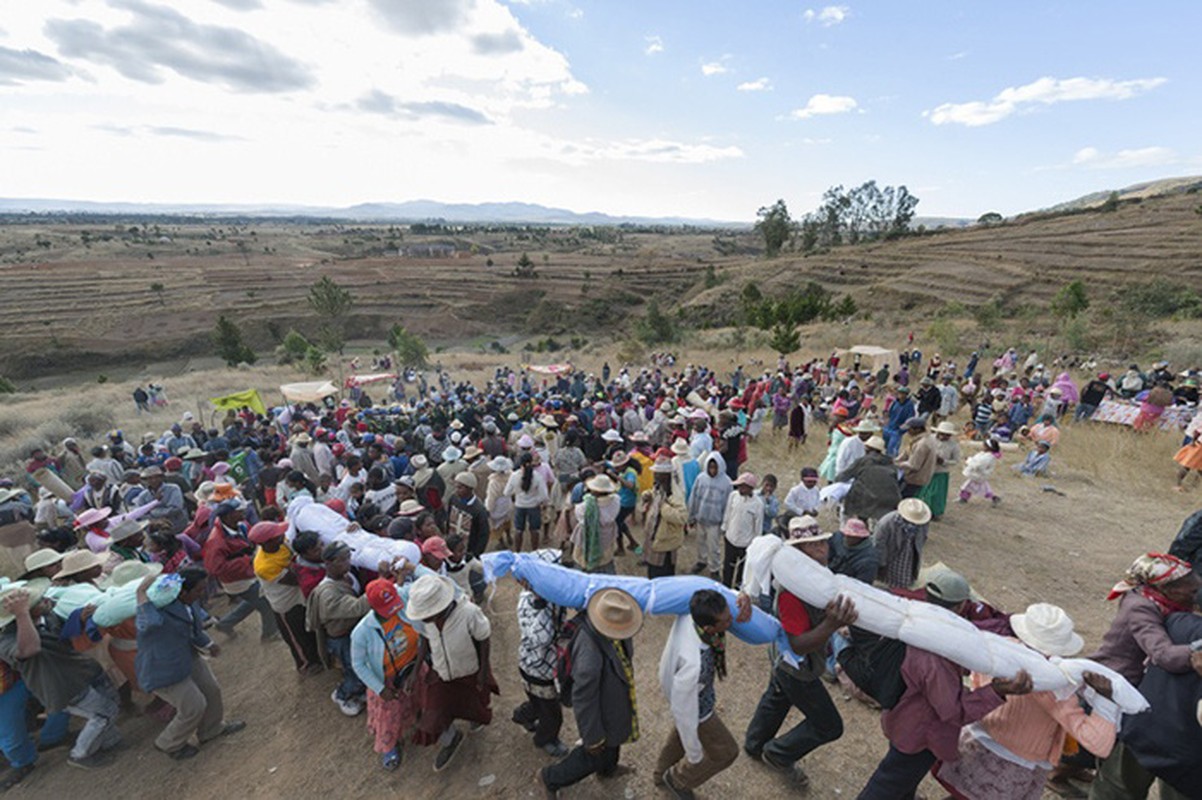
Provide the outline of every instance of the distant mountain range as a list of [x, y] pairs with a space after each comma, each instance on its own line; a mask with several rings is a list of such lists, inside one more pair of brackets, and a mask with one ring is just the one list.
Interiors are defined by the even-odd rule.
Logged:
[[[32, 198], [0, 198], [0, 214], [52, 213], [76, 213], [106, 215], [170, 215], [272, 217], [308, 217], [352, 221], [405, 223], [439, 221], [456, 224], [481, 223], [553, 225], [657, 225], [744, 229], [752, 223], [681, 217], [616, 216], [598, 212], [580, 212], [522, 202], [448, 203], [425, 199], [400, 202], [373, 202], [344, 207], [331, 207], [279, 204], [190, 204], [109, 202]], [[1177, 193], [1202, 188], [1202, 176], [1165, 179], [1141, 183], [1117, 190], [1121, 200]], [[1043, 211], [1062, 211], [1095, 207], [1106, 201], [1113, 190], [1104, 190], [1050, 207]], [[951, 217], [915, 217], [912, 226], [924, 225], [928, 228], [971, 226], [976, 219]]]
[[622, 224], [735, 228], [749, 227], [750, 223], [679, 217], [616, 216], [598, 212], [580, 212], [521, 202], [504, 202], [469, 204], [453, 204], [424, 199], [396, 203], [388, 202], [364, 203], [346, 207], [334, 207], [264, 204], [193, 204], [106, 202], [32, 198], [0, 198], [0, 213], [79, 213], [105, 215], [188, 215], [211, 216], [303, 217], [372, 222], [421, 222], [531, 224], [546, 225], [618, 225]]

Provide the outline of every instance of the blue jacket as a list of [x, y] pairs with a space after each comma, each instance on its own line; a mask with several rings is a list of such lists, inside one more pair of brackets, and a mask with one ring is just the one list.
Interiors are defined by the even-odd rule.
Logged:
[[148, 601], [138, 606], [136, 616], [137, 637], [136, 676], [142, 690], [148, 692], [180, 682], [191, 675], [194, 648], [207, 648], [212, 642], [201, 626], [204, 615], [198, 604], [194, 604], [189, 615], [187, 606], [177, 600], [160, 609]]
[[912, 399], [907, 398], [905, 401], [894, 402], [890, 407], [888, 414], [887, 430], [897, 431], [901, 430], [901, 426], [910, 419], [915, 416], [915, 408]]

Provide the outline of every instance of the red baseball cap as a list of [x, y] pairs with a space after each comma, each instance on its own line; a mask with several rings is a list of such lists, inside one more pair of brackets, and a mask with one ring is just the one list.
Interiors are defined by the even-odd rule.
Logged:
[[347, 511], [345, 502], [339, 498], [329, 498], [324, 503], [324, 505], [332, 510], [334, 510], [338, 513], [345, 516]]
[[404, 604], [398, 593], [394, 582], [386, 578], [377, 578], [366, 585], [365, 595], [372, 610], [381, 616], [389, 617], [394, 615], [403, 608]]
[[170, 457], [164, 461], [163, 468], [170, 471], [177, 471], [181, 469], [183, 465], [183, 461], [177, 457]]
[[281, 536], [285, 535], [289, 527], [289, 523], [285, 522], [277, 522], [263, 521], [257, 523], [251, 527], [248, 533], [248, 539], [255, 544], [261, 544]]
[[442, 559], [450, 558], [452, 554], [442, 537], [435, 536], [427, 539], [422, 543], [421, 550], [423, 554], [430, 554]]

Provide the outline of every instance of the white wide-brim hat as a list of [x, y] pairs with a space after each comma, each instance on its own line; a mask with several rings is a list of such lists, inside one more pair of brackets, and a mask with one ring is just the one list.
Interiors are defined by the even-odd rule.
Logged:
[[1082, 637], [1075, 632], [1072, 620], [1062, 608], [1046, 603], [1037, 603], [1029, 606], [1024, 613], [1011, 615], [1010, 624], [1018, 638], [1030, 647], [1048, 656], [1069, 657], [1078, 653], [1083, 649], [1084, 643]]

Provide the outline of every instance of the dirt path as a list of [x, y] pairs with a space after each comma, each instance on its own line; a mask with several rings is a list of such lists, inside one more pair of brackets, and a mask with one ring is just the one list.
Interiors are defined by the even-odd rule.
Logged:
[[[494, 724], [469, 737], [451, 768], [440, 774], [432, 772], [433, 749], [410, 748], [400, 772], [386, 775], [378, 767], [363, 719], [340, 716], [329, 700], [334, 674], [298, 679], [283, 644], [260, 645], [253, 619], [212, 665], [224, 688], [228, 715], [249, 721], [245, 733], [205, 748], [195, 760], [178, 765], [151, 748], [160, 724], [141, 717], [123, 717], [122, 726], [130, 745], [113, 768], [87, 773], [67, 768], [63, 749], [44, 756], [36, 772], [11, 797], [127, 796], [153, 787], [157, 796], [221, 800], [231, 797], [357, 797], [396, 792], [412, 797], [533, 798], [532, 772], [549, 761], [508, 717], [522, 696], [516, 670], [515, 584], [507, 580], [499, 585], [491, 616], [494, 622], [493, 653], [502, 694], [494, 703]], [[1174, 445], [1171, 435], [1135, 441], [1122, 431], [1067, 431], [1053, 483], [1068, 496], [1042, 492], [1043, 481], [1020, 480], [1008, 468], [995, 484], [1005, 498], [1000, 506], [952, 504], [945, 521], [934, 525], [924, 562], [943, 561], [965, 572], [985, 598], [1013, 611], [1043, 599], [1067, 608], [1090, 648], [1096, 645], [1114, 613], [1103, 597], [1136, 553], [1165, 547], [1198, 498], [1168, 491], [1169, 468], [1160, 460]], [[652, 786], [652, 768], [671, 721], [655, 675], [670, 619], [652, 617], [636, 641], [636, 665], [643, 739], [623, 750], [622, 761], [634, 771], [606, 782], [591, 779], [564, 793], [565, 797], [596, 799], [665, 797]], [[887, 747], [876, 714], [836, 691], [835, 698], [845, 717], [845, 737], [804, 759], [814, 798], [854, 797]], [[718, 686], [718, 712], [740, 740], [769, 674], [766, 650], [733, 641], [729, 652], [730, 677]], [[700, 791], [702, 798], [787, 796], [791, 791], [778, 776], [744, 756]], [[782, 441], [764, 441], [753, 446], [751, 467], [761, 472], [771, 466], [787, 489], [799, 466], [820, 461], [819, 445], [812, 443], [799, 454], [786, 459]], [[1101, 470], [1089, 458], [1132, 447], [1147, 455], [1149, 469], [1133, 462]], [[562, 738], [571, 743], [577, 736], [569, 713]], [[687, 564], [696, 550], [690, 537], [680, 559]], [[636, 564], [627, 556], [621, 571], [636, 572]], [[942, 797], [937, 788], [928, 788], [927, 797]]]

